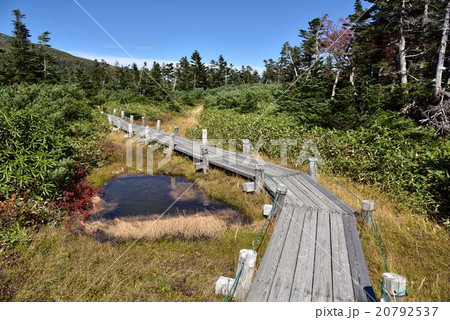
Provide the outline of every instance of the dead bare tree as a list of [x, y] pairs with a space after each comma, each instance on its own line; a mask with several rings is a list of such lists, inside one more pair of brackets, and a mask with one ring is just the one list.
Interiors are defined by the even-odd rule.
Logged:
[[449, 29], [450, 11], [450, 0], [447, 3], [446, 12], [443, 26], [441, 42], [439, 50], [437, 66], [435, 80], [435, 96], [438, 98], [442, 93], [442, 75], [445, 68], [444, 66], [445, 56], [447, 45]]
[[446, 136], [450, 135], [450, 96], [447, 92], [441, 95], [440, 101], [437, 105], [429, 106], [423, 113], [424, 118], [419, 122], [431, 125], [436, 128], [437, 132], [442, 136]]

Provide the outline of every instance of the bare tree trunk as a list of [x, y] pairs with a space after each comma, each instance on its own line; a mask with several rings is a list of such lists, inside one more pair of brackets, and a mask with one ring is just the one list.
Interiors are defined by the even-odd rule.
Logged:
[[335, 80], [333, 86], [331, 98], [334, 98], [336, 92], [336, 88], [339, 80], [340, 73], [340, 69], [338, 69], [335, 76]]
[[292, 57], [291, 52], [289, 52], [289, 56], [294, 69], [296, 79], [297, 77], [298, 79], [298, 74], [297, 67], [296, 67]]
[[44, 78], [47, 78], [47, 62], [45, 56], [44, 57], [44, 62], [43, 60], [44, 64], [43, 68], [44, 74]]
[[352, 86], [354, 87], [355, 85], [354, 78], [355, 80], [355, 71], [356, 67], [354, 65], [351, 70], [350, 77], [349, 75], [349, 80]]
[[400, 78], [400, 81], [402, 85], [406, 85], [408, 82], [407, 72], [406, 49], [406, 41], [404, 31], [404, 19], [406, 4], [406, 0], [402, 0], [402, 7], [400, 19], [399, 38], [399, 44], [398, 48], [399, 54]]
[[439, 96], [442, 90], [442, 74], [444, 69], [444, 63], [447, 44], [448, 38], [449, 29], [450, 11], [450, 0], [447, 3], [446, 13], [444, 20], [443, 30], [440, 47], [439, 52], [436, 72], [435, 83], [435, 97]]
[[175, 76], [173, 86], [173, 91], [177, 90], [176, 89], [177, 81], [177, 76]]

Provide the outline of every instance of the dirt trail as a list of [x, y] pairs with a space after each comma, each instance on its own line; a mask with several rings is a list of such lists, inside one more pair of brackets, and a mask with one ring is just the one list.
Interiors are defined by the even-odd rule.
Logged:
[[198, 125], [200, 115], [203, 110], [203, 105], [198, 105], [193, 108], [188, 110], [180, 112], [180, 115], [174, 117], [169, 121], [161, 124], [162, 130], [169, 132], [173, 132], [175, 125], [179, 127], [179, 131], [181, 136], [185, 136], [187, 130]]

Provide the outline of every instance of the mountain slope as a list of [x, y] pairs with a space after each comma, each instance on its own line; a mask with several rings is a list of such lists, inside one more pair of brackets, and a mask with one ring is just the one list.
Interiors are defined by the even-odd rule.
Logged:
[[[84, 65], [88, 69], [92, 68], [95, 61], [84, 58], [74, 56], [66, 52], [49, 47], [45, 47], [45, 50], [54, 57], [58, 65], [66, 67], [70, 69], [75, 68], [79, 64]], [[10, 42], [11, 36], [6, 35], [0, 32], [0, 53], [3, 51], [7, 52], [11, 48]]]

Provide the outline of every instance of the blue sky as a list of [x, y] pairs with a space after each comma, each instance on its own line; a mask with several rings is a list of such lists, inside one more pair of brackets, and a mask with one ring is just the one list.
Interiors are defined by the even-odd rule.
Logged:
[[[275, 1], [259, 0], [194, 1], [170, 0], [156, 1], [120, 0], [76, 0], [140, 63], [144, 61], [178, 61], [180, 57], [191, 54], [197, 48], [206, 63], [222, 54], [228, 62], [238, 66], [249, 65], [261, 70], [265, 58], [277, 58], [282, 45], [286, 40], [293, 44], [299, 44], [298, 29], [307, 28], [308, 21], [327, 12], [332, 19], [346, 16], [353, 11], [354, 0], [279, 0]], [[130, 64], [128, 57], [77, 5], [73, 0], [0, 0], [0, 33], [11, 34], [12, 28], [12, 9], [19, 8], [26, 16], [25, 23], [30, 30], [34, 42], [38, 35], [47, 30], [51, 32], [51, 46], [87, 58], [103, 58], [109, 62], [118, 60], [123, 64]]]

